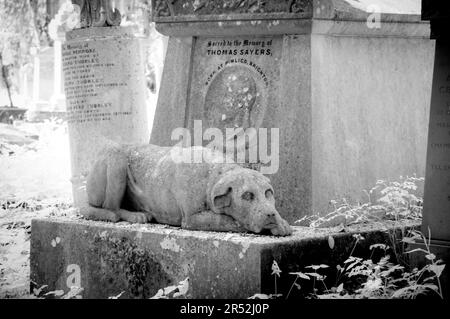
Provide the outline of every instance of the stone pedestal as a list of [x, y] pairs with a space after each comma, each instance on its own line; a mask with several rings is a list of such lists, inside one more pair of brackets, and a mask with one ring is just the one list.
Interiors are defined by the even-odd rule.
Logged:
[[149, 138], [147, 114], [145, 99], [146, 93], [145, 89], [144, 66], [140, 40], [134, 36], [132, 28], [116, 27], [92, 27], [68, 32], [62, 50], [63, 60], [64, 84], [67, 108], [67, 117], [69, 129], [73, 191], [75, 206], [81, 206], [86, 205], [85, 180], [94, 159], [103, 146], [109, 143], [148, 143]]
[[[352, 1], [339, 0], [277, 1], [205, 1], [180, 0], [171, 2], [153, 1], [154, 19], [158, 32], [170, 36], [151, 140], [152, 144], [173, 145], [179, 142], [171, 139], [173, 129], [185, 126], [194, 132], [195, 120], [201, 120], [203, 131], [211, 127], [222, 129], [238, 127], [268, 128], [267, 136], [274, 129], [279, 128], [279, 139], [269, 140], [268, 155], [279, 147], [278, 170], [270, 175], [280, 213], [291, 223], [303, 216], [333, 209], [330, 200], [346, 198], [350, 201], [368, 201], [363, 189], [371, 189], [379, 179], [398, 180], [400, 176], [414, 175], [424, 176], [427, 126], [431, 88], [434, 43], [429, 38], [429, 24], [420, 20], [420, 6], [402, 9], [402, 4], [390, 9], [381, 1], [370, 1], [375, 7]], [[211, 141], [204, 139], [203, 146]]]
[[[332, 232], [328, 230], [294, 226], [294, 235], [284, 238], [248, 234], [190, 231], [158, 224], [140, 224], [94, 222], [67, 217], [60, 219], [39, 219], [32, 222], [30, 259], [32, 287], [48, 286], [44, 291], [62, 290], [67, 293], [71, 286], [83, 287], [82, 298], [107, 298], [123, 292], [122, 298], [150, 298], [160, 289], [189, 278], [189, 290], [186, 298], [247, 298], [257, 293], [274, 294], [275, 290], [271, 264], [276, 261], [282, 272], [277, 281], [277, 292], [286, 296], [294, 278], [289, 272], [303, 271], [305, 266], [324, 264], [329, 265], [330, 286], [334, 284], [336, 266], [347, 259], [354, 245], [353, 233], [361, 233], [365, 238], [354, 251], [357, 256], [368, 257], [372, 253], [369, 246], [378, 243], [390, 244], [388, 229], [393, 230], [393, 225], [387, 228], [385, 224], [348, 227], [348, 232]], [[395, 227], [418, 227], [417, 222], [398, 223]], [[328, 237], [334, 237], [334, 248], [330, 248]]]
[[[432, 86], [432, 92], [429, 123], [427, 156], [422, 229], [423, 234], [427, 236], [430, 234], [430, 249], [438, 258], [443, 260], [446, 266], [442, 275], [443, 293], [447, 301], [450, 296], [450, 274], [449, 270], [450, 256], [450, 30], [450, 4], [446, 1], [438, 1], [422, 0], [422, 19], [431, 21], [432, 38], [436, 40]], [[411, 254], [412, 264], [420, 266], [427, 261], [422, 254]], [[413, 246], [423, 247], [423, 242]]]
[[423, 229], [424, 234], [428, 234], [428, 228], [430, 228], [432, 238], [438, 240], [450, 242], [450, 39], [437, 39], [436, 44], [435, 58], [433, 78], [433, 88], [432, 93], [428, 137], [427, 161], [424, 198]]

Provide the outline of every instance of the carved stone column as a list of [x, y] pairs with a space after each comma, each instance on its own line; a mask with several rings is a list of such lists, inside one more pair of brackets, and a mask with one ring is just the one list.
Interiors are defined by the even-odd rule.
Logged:
[[146, 94], [143, 59], [140, 40], [134, 36], [134, 30], [129, 27], [120, 27], [120, 13], [112, 8], [109, 1], [72, 1], [81, 6], [81, 24], [82, 28], [68, 32], [62, 48], [62, 58], [71, 154], [71, 165], [74, 202], [77, 207], [87, 205], [85, 186], [86, 178], [97, 154], [106, 144], [125, 143], [147, 143], [149, 139], [147, 112], [145, 100]]

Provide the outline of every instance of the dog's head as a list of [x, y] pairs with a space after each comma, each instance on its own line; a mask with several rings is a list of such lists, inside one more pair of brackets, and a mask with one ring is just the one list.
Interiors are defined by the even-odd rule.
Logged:
[[278, 226], [277, 221], [278, 223], [281, 218], [275, 207], [274, 191], [268, 178], [254, 170], [244, 168], [240, 168], [225, 172], [211, 190], [211, 207], [214, 212], [228, 215], [232, 217], [246, 229], [253, 232], [258, 233], [265, 229], [269, 230]]

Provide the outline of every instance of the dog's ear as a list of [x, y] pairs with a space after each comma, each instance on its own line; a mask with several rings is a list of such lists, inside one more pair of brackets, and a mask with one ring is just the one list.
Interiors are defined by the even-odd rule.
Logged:
[[224, 208], [231, 206], [232, 200], [232, 187], [228, 186], [229, 187], [219, 187], [222, 186], [223, 185], [218, 185], [220, 186], [214, 188], [212, 195], [212, 202], [214, 206], [214, 208], [218, 211], [222, 210]]

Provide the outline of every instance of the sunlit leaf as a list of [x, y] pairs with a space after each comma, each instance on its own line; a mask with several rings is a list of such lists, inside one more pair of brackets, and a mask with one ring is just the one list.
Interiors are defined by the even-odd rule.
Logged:
[[173, 297], [177, 297], [186, 295], [189, 289], [189, 277], [186, 278], [186, 279], [180, 282], [179, 281], [178, 288], [179, 292], [174, 293]]
[[436, 256], [432, 253], [430, 253], [425, 256], [428, 260], [434, 261], [432, 260], [436, 259]]
[[317, 270], [321, 268], [320, 265], [312, 265], [304, 267], [306, 268], [313, 269], [313, 270]]
[[164, 295], [164, 291], [163, 289], [159, 289], [157, 293], [152, 297], [149, 299], [167, 299], [168, 297]]
[[46, 293], [46, 294], [43, 295], [45, 296], [52, 295], [56, 296], [60, 296], [64, 295], [64, 290], [54, 290], [56, 291], [51, 291]]
[[178, 289], [178, 287], [173, 285], [171, 286], [170, 286], [163, 288], [163, 291], [164, 295], [168, 295]]
[[270, 299], [270, 297], [269, 296], [265, 294], [261, 294], [257, 293], [247, 299]]
[[325, 277], [317, 273], [304, 273], [309, 276], [314, 277], [318, 280], [324, 280]]
[[376, 248], [380, 248], [384, 250], [388, 249], [386, 248], [388, 247], [384, 244], [376, 244], [372, 245], [368, 248], [371, 250], [375, 249]]
[[416, 242], [414, 238], [408, 237], [403, 237], [402, 240], [402, 242], [406, 243], [415, 244]]
[[445, 265], [440, 265], [432, 264], [434, 265], [430, 265], [429, 269], [436, 274], [437, 277], [440, 277], [445, 267]]
[[305, 274], [301, 272], [290, 272], [289, 274], [295, 275], [303, 279], [310, 280], [310, 277], [309, 277]]
[[279, 267], [276, 261], [274, 260], [272, 264], [271, 271], [272, 269], [272, 271], [271, 275], [275, 275], [279, 277], [280, 277], [280, 273], [282, 272]]
[[328, 244], [330, 248], [330, 249], [334, 249], [335, 245], [335, 243], [334, 238], [330, 235], [328, 238]]
[[122, 291], [122, 292], [115, 296], [108, 297], [108, 299], [119, 299], [125, 292], [126, 291]]

